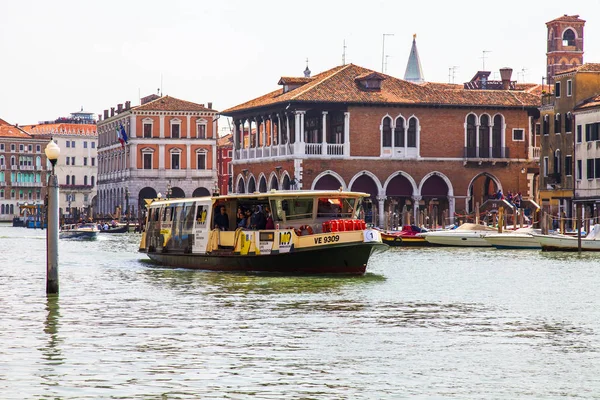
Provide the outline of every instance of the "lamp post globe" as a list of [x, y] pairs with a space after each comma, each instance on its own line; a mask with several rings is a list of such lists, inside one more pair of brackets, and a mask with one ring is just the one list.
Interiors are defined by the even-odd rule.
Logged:
[[52, 140], [46, 145], [45, 150], [44, 149], [47, 159], [51, 162], [53, 169], [57, 161], [60, 154], [60, 149], [58, 145]]

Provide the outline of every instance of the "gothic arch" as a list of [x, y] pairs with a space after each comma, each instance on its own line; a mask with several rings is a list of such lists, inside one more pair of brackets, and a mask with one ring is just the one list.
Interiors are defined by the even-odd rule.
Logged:
[[367, 176], [371, 178], [375, 184], [377, 188], [378, 192], [381, 192], [383, 188], [379, 179], [376, 175], [369, 171], [365, 170], [363, 170], [354, 175], [351, 179], [347, 187], [351, 189], [349, 190], [353, 190], [352, 188], [357, 179], [364, 176]]
[[475, 175], [469, 182], [467, 186], [466, 201], [465, 207], [468, 212], [473, 211], [474, 207], [474, 202], [473, 198], [475, 195], [473, 192], [474, 184], [479, 178], [484, 177], [490, 179], [496, 186], [498, 191], [503, 191], [502, 185], [500, 181], [494, 174], [487, 172], [482, 172]]
[[246, 191], [248, 193], [252, 193], [256, 192], [257, 187], [256, 186], [256, 179], [253, 174], [250, 174], [249, 178], [248, 179]]
[[283, 175], [282, 173], [281, 184], [281, 190], [290, 190], [291, 188], [291, 180], [289, 175], [287, 171], [284, 171]]
[[312, 183], [311, 190], [315, 190], [317, 184], [320, 179], [326, 176], [330, 176], [336, 179], [340, 184], [343, 190], [347, 190], [347, 187], [344, 180], [339, 174], [334, 171], [330, 170], [326, 170], [316, 176]]
[[419, 193], [418, 188], [416, 182], [411, 175], [403, 171], [396, 171], [388, 177], [383, 185], [382, 190], [385, 193], [387, 193], [388, 186], [393, 179], [397, 176], [401, 176], [407, 179], [410, 183], [412, 187], [412, 195], [416, 195]]
[[447, 196], [454, 196], [452, 183], [451, 182], [447, 176], [440, 172], [436, 171], [432, 171], [423, 177], [420, 182], [418, 188], [418, 193], [421, 194], [422, 192], [423, 186], [426, 181], [431, 177], [433, 176], [437, 176], [441, 178], [446, 184], [448, 187], [448, 192]]
[[465, 127], [468, 122], [469, 116], [472, 115], [473, 115], [475, 119], [475, 123], [476, 125], [479, 121], [479, 118], [476, 113], [472, 112], [470, 112], [466, 114], [464, 124], [465, 122]]
[[258, 191], [262, 193], [266, 193], [268, 191], [267, 187], [267, 183], [265, 175], [261, 172], [258, 179]]
[[275, 172], [271, 172], [268, 182], [268, 188], [269, 190], [276, 189], [274, 190], [279, 190], [279, 179], [276, 173]]
[[242, 175], [240, 173], [236, 179], [236, 186], [235, 184], [236, 189], [236, 193], [246, 193], [245, 187], [246, 189], [246, 183]]

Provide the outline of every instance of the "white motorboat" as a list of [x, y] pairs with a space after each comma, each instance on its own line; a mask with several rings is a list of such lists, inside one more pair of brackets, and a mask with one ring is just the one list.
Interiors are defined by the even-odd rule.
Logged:
[[96, 239], [99, 231], [95, 223], [81, 223], [79, 224], [70, 224], [61, 226], [59, 234], [59, 238], [64, 239], [86, 239], [91, 240]]
[[438, 231], [432, 231], [419, 234], [429, 242], [435, 244], [447, 246], [476, 247], [490, 247], [493, 245], [484, 239], [485, 236], [493, 232], [497, 232], [497, 229], [483, 225], [471, 223], [466, 223], [454, 229]]
[[501, 249], [541, 249], [541, 245], [532, 234], [534, 233], [541, 234], [541, 230], [530, 227], [526, 227], [522, 228], [519, 228], [513, 231], [498, 233], [489, 233], [483, 238], [496, 248]]
[[[540, 244], [543, 251], [578, 251], [578, 240], [577, 236], [571, 236], [558, 234], [550, 235], [533, 234], [533, 236]], [[581, 238], [581, 251], [600, 251], [600, 224], [595, 224], [587, 236]]]

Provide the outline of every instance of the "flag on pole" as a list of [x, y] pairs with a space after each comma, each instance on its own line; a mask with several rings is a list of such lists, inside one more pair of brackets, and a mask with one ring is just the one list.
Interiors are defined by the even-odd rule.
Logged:
[[124, 126], [120, 123], [116, 130], [117, 132], [117, 137], [122, 146], [123, 148], [126, 142], [127, 144], [128, 139]]

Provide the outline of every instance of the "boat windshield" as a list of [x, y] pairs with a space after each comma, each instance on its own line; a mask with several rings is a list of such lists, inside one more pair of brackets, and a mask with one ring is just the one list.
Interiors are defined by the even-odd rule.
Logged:
[[357, 199], [355, 198], [322, 197], [318, 199], [317, 218], [356, 218], [356, 209], [355, 204]]

